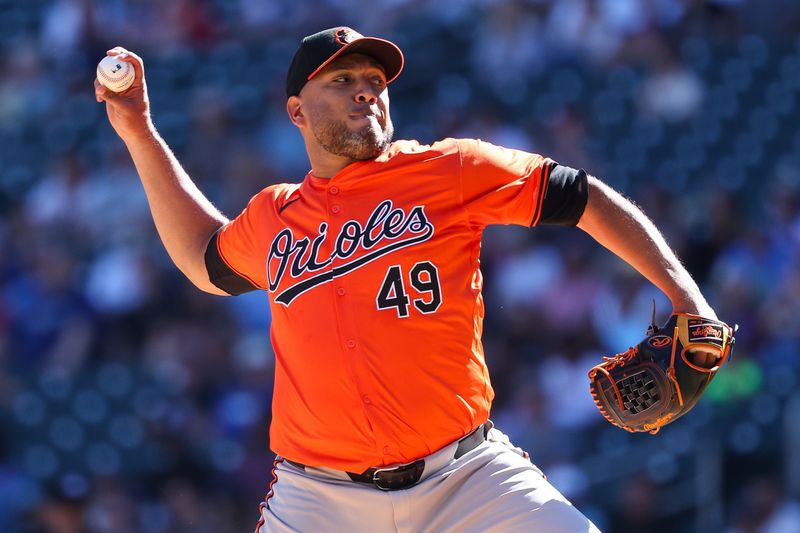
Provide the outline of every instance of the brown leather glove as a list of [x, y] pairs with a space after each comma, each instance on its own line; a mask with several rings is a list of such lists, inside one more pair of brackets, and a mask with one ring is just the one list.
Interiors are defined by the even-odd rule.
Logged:
[[636, 346], [612, 357], [604, 357], [604, 362], [589, 370], [590, 391], [598, 408], [605, 418], [615, 425], [631, 432], [647, 431], [655, 435], [661, 427], [689, 412], [730, 354], [736, 328], [719, 321], [689, 314], [677, 313], [672, 315], [663, 327], [659, 328], [653, 323], [648, 330], [647, 337]]

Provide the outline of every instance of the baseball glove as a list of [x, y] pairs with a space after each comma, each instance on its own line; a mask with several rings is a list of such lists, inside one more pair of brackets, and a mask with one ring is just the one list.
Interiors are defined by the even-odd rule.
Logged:
[[670, 316], [664, 327], [658, 328], [653, 321], [648, 329], [646, 338], [634, 347], [612, 357], [603, 357], [604, 362], [589, 370], [590, 391], [599, 410], [609, 422], [628, 431], [657, 433], [661, 427], [673, 421], [693, 408], [701, 395], [730, 354], [737, 327], [732, 328], [723, 322], [685, 313], [677, 313]]

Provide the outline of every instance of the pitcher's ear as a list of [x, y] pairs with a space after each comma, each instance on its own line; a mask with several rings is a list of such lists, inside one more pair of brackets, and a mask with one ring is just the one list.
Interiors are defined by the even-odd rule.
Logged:
[[287, 114], [294, 125], [298, 126], [305, 124], [305, 118], [303, 114], [302, 107], [302, 102], [300, 98], [295, 96], [292, 96], [288, 98], [286, 106]]

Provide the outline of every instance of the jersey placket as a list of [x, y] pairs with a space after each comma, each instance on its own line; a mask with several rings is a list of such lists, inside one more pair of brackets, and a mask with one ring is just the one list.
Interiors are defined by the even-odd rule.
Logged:
[[[355, 291], [350, 290], [351, 276], [344, 275], [340, 277], [334, 277], [329, 289], [332, 293], [337, 313], [340, 338], [340, 346], [354, 382], [354, 388], [358, 391], [365, 415], [373, 428], [379, 427], [375, 410], [378, 406], [379, 399], [375, 391], [364, 378], [362, 347], [359, 342], [359, 333], [358, 322], [354, 309], [362, 303], [353, 300]], [[326, 202], [329, 225], [329, 235], [338, 236], [343, 225], [354, 217], [347, 200], [347, 195], [338, 184], [336, 178], [332, 178], [326, 192]], [[389, 453], [389, 447], [379, 441], [374, 441], [376, 451], [380, 456]], [[353, 259], [343, 259], [335, 257], [332, 265], [333, 269]]]

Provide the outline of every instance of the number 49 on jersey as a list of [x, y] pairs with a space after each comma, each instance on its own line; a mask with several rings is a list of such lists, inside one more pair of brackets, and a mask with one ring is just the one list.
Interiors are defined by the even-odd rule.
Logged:
[[[376, 303], [379, 310], [394, 309], [400, 319], [409, 317], [411, 305], [423, 314], [429, 314], [437, 311], [442, 302], [441, 289], [437, 267], [429, 261], [422, 261], [415, 264], [408, 273], [407, 280], [404, 276], [401, 266], [397, 265], [391, 266], [387, 271], [376, 298]], [[411, 288], [411, 297], [407, 288]]]

